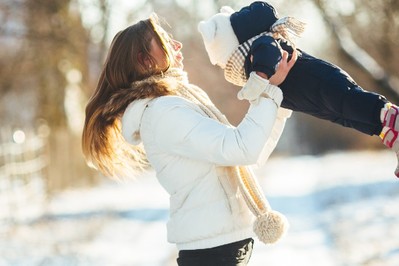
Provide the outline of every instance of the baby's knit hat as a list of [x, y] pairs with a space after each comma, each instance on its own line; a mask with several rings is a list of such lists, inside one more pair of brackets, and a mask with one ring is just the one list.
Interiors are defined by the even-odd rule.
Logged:
[[198, 29], [202, 36], [205, 47], [212, 64], [217, 65], [224, 69], [231, 56], [238, 47], [250, 39], [265, 32], [273, 36], [282, 37], [291, 42], [290, 38], [290, 34], [298, 36], [303, 32], [305, 24], [291, 17], [284, 17], [279, 19], [277, 12], [270, 4], [262, 1], [257, 1], [235, 12], [231, 7], [223, 6], [219, 12], [207, 20], [199, 22]]
[[202, 35], [206, 50], [212, 64], [217, 65], [224, 69], [229, 58], [239, 45], [251, 38], [261, 33], [269, 30], [273, 24], [278, 20], [276, 12], [274, 8], [265, 2], [257, 1], [235, 12], [230, 6], [222, 6], [221, 11], [205, 21], [201, 21], [198, 26], [198, 30]]
[[231, 25], [230, 19], [230, 15], [235, 11], [229, 7], [226, 6], [221, 8], [220, 12], [205, 21], [201, 21], [198, 25], [198, 29], [201, 34], [202, 35], [206, 50], [212, 64], [220, 66], [223, 69], [232, 53], [239, 45], [238, 40], [235, 34]]

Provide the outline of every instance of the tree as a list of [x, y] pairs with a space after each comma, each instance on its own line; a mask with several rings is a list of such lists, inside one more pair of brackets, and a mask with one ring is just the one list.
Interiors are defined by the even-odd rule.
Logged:
[[[1, 52], [4, 57], [0, 60], [0, 64], [7, 67], [0, 69], [0, 93], [7, 99], [10, 94], [15, 95], [9, 104], [5, 99], [5, 114], [7, 119], [2, 125], [9, 124], [14, 127], [35, 127], [38, 121], [45, 121], [51, 131], [50, 138], [50, 180], [57, 180], [57, 186], [64, 184], [66, 180], [72, 176], [83, 176], [87, 171], [80, 149], [80, 128], [71, 128], [70, 122], [78, 119], [74, 117], [71, 118], [66, 107], [66, 97], [72, 88], [79, 92], [88, 87], [89, 67], [88, 63], [90, 39], [87, 30], [83, 27], [79, 11], [76, 7], [76, 3], [72, 0], [20, 0], [2, 2], [0, 14], [8, 22], [0, 26], [0, 31], [4, 34], [0, 40], [5, 45]], [[28, 112], [28, 119], [24, 118]]]
[[[393, 19], [398, 12], [397, 4], [393, 4], [394, 1], [338, 1], [312, 0], [324, 20], [326, 30], [330, 33], [329, 38], [323, 44], [321, 57], [339, 65], [353, 77], [359, 85], [368, 90], [375, 91], [384, 95], [390, 100], [397, 103], [399, 99], [397, 78], [391, 73], [398, 73], [398, 55], [392, 51], [396, 50], [398, 35], [398, 21]], [[296, 129], [297, 138], [299, 143], [305, 143], [304, 148], [305, 152], [318, 153], [332, 150], [353, 149], [382, 148], [381, 141], [376, 137], [371, 137], [346, 128], [297, 113], [296, 117], [298, 121]]]
[[[389, 95], [397, 102], [399, 99], [399, 79], [390, 73], [398, 73], [399, 67], [397, 63], [398, 56], [396, 52], [397, 48], [397, 41], [399, 37], [399, 22], [396, 18], [399, 14], [399, 2], [394, 0], [366, 1], [361, 1], [355, 0], [349, 1], [352, 8], [336, 6], [331, 1], [319, 0], [313, 0], [315, 4], [320, 10], [323, 16], [342, 52], [346, 54], [349, 59], [365, 71], [374, 81], [383, 93]], [[362, 47], [358, 44], [362, 43]]]

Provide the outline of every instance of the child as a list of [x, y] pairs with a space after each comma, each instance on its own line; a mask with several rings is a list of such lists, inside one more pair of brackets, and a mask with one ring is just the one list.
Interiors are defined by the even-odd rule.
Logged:
[[[211, 63], [219, 66], [223, 69], [226, 80], [236, 85], [244, 87], [239, 94], [245, 93], [245, 85], [251, 71], [264, 72], [269, 79], [275, 72], [276, 68], [282, 57], [282, 50], [286, 51], [291, 56], [295, 49], [299, 57], [283, 83], [279, 85], [283, 92], [284, 98], [281, 106], [294, 111], [298, 111], [348, 127], [353, 128], [365, 134], [379, 136], [384, 144], [396, 152], [399, 162], [399, 140], [398, 136], [399, 128], [399, 108], [388, 101], [384, 96], [362, 89], [345, 71], [330, 63], [314, 57], [295, 47], [290, 39], [290, 34], [299, 35], [303, 30], [303, 23], [291, 17], [278, 18], [276, 10], [266, 2], [258, 1], [235, 12], [229, 7], [223, 7], [220, 12], [207, 20], [199, 23], [198, 28], [202, 36]], [[394, 173], [399, 178], [399, 163]]]

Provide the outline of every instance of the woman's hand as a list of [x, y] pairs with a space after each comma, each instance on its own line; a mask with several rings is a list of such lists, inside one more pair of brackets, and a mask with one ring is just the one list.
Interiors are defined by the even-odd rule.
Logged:
[[[276, 72], [269, 80], [270, 84], [277, 86], [279, 86], [285, 79], [291, 69], [294, 65], [298, 57], [296, 49], [295, 48], [292, 54], [292, 58], [288, 61], [288, 52], [287, 52], [283, 50], [282, 53], [282, 59], [279, 64], [277, 68]], [[256, 72], [257, 74], [263, 78], [268, 79], [267, 75], [261, 72]]]

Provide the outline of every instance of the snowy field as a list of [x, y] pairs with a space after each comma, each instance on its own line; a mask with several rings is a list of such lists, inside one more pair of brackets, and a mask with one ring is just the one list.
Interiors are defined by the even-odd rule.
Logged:
[[[329, 154], [321, 157], [306, 156], [270, 159], [266, 166], [257, 171], [261, 184], [273, 208], [285, 214], [290, 222], [290, 230], [283, 240], [271, 247], [256, 241], [250, 265], [287, 266], [395, 266], [399, 265], [399, 180], [394, 177], [393, 170], [396, 165], [396, 158], [392, 152], [354, 152]], [[38, 210], [36, 203], [32, 202], [15, 210], [21, 213], [18, 219], [6, 215], [11, 212], [0, 209], [0, 266], [45, 266], [49, 265], [72, 266], [164, 266], [175, 265], [176, 251], [173, 245], [167, 243], [165, 225], [168, 215], [168, 197], [156, 182], [155, 175], [151, 172], [134, 182], [118, 183], [110, 181], [93, 188], [66, 191], [49, 201]]]

